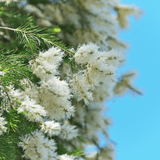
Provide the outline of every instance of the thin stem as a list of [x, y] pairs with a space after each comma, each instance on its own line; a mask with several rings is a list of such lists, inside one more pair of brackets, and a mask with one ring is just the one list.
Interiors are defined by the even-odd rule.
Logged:
[[34, 60], [35, 58], [33, 51], [33, 50], [29, 41], [25, 33], [24, 34], [24, 35], [30, 47], [33, 57]]
[[23, 31], [19, 30], [7, 27], [0, 27], [0, 29], [10, 30], [18, 32], [22, 32]]
[[0, 27], [0, 29], [11, 30], [12, 31], [24, 33], [24, 35], [30, 47], [33, 57], [34, 60], [35, 58], [33, 51], [33, 50], [27, 37], [25, 33], [25, 31], [20, 30], [7, 27]]
[[[70, 53], [76, 54], [74, 52], [70, 51], [68, 51], [64, 49], [56, 44], [52, 42], [40, 37], [43, 41], [49, 42], [50, 44], [54, 45], [59, 48], [65, 52], [67, 52], [70, 56]], [[37, 37], [38, 37], [38, 36], [37, 35]]]

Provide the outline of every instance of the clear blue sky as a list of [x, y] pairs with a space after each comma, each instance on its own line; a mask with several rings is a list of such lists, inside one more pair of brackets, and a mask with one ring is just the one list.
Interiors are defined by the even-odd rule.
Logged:
[[[127, 57], [127, 64], [119, 70], [120, 73], [133, 68], [139, 72], [138, 77], [134, 82], [135, 86], [144, 90], [144, 96], [138, 96], [135, 98], [130, 95], [125, 95], [124, 97], [115, 99], [106, 104], [110, 109], [107, 114], [107, 115], [111, 117], [114, 123], [109, 129], [110, 138], [117, 143], [116, 148], [116, 160], [160, 160], [160, 70], [160, 17], [160, 0], [122, 0], [121, 2], [124, 4], [134, 4], [142, 9], [145, 13], [138, 21], [131, 17], [130, 29], [128, 31], [124, 31], [118, 36], [123, 40], [129, 43], [131, 47], [128, 52]], [[101, 137], [101, 144], [103, 147], [103, 137]], [[86, 151], [89, 152], [93, 151], [93, 148]]]

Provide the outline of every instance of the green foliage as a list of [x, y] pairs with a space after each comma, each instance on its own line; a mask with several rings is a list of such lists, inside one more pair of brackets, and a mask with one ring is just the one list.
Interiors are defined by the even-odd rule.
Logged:
[[10, 110], [10, 112], [8, 112], [4, 111], [3, 116], [6, 117], [7, 122], [8, 132], [0, 136], [0, 157], [4, 157], [5, 160], [15, 160], [20, 158], [20, 156], [24, 154], [22, 148], [21, 148], [17, 146], [17, 142], [21, 141], [20, 140], [19, 137], [27, 133], [31, 133], [33, 131], [38, 127], [36, 123], [28, 121], [25, 117], [23, 113], [18, 114], [16, 109], [12, 109], [14, 110]]
[[17, 115], [15, 110], [10, 110], [9, 113], [6, 112], [5, 116], [8, 123], [7, 122], [8, 134], [9, 135], [10, 128], [11, 129], [14, 131], [15, 133], [18, 127], [16, 123], [21, 122], [18, 120], [19, 116], [18, 113]]
[[[0, 3], [1, 7], [0, 8], [0, 17], [5, 25], [12, 28], [16, 28], [22, 25], [26, 24], [26, 22], [30, 24], [31, 25], [35, 24], [35, 19], [34, 21], [33, 17], [29, 16], [29, 14], [23, 14], [19, 12], [17, 6], [15, 6], [13, 7], [10, 3], [7, 7], [5, 4], [5, 3]], [[4, 34], [7, 34], [8, 36], [7, 40], [4, 36], [3, 39], [1, 40], [3, 40], [0, 46], [0, 49], [4, 49], [4, 45], [5, 43], [5, 48], [6, 52], [8, 50], [19, 49], [16, 51], [22, 50], [23, 48], [23, 47], [20, 43], [19, 45], [19, 41], [16, 37], [15, 33], [12, 31], [7, 30], [3, 30]]]
[[43, 4], [47, 4], [51, 3], [50, 0], [28, 0], [29, 3], [32, 4], [36, 5], [42, 3]]

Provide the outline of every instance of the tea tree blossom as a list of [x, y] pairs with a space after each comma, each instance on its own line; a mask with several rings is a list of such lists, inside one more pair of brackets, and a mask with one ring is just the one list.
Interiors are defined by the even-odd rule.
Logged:
[[59, 135], [61, 139], [71, 140], [72, 139], [78, 136], [78, 129], [75, 129], [76, 126], [69, 125], [63, 124], [61, 127], [60, 135]]
[[58, 154], [57, 156], [56, 150], [57, 148], [55, 143], [53, 139], [49, 140], [49, 139], [44, 137], [44, 136], [40, 131], [36, 130], [30, 134], [26, 134], [25, 136], [20, 137], [20, 138], [22, 142], [20, 142], [19, 141], [18, 146], [22, 147], [25, 153], [26, 154], [22, 157], [28, 158], [32, 160], [44, 160], [48, 159], [49, 160], [58, 159]]
[[95, 44], [91, 42], [90, 43], [86, 45], [87, 44], [79, 45], [76, 52], [76, 53], [74, 57], [75, 57], [75, 61], [78, 63], [84, 64], [88, 62], [89, 60], [89, 62], [93, 62], [97, 59], [95, 58], [98, 57], [98, 49], [100, 49], [100, 47]]
[[39, 78], [46, 80], [53, 76], [58, 74], [58, 70], [57, 69], [59, 65], [62, 60], [63, 55], [64, 57], [64, 52], [62, 52], [59, 48], [53, 47], [48, 50], [49, 51], [44, 52], [40, 52], [39, 56], [37, 57], [35, 61], [31, 60], [29, 63], [29, 65], [31, 68], [34, 74], [36, 74]]
[[42, 122], [40, 126], [41, 127], [41, 131], [43, 131], [43, 132], [48, 134], [50, 137], [54, 135], [59, 135], [59, 134], [61, 130], [60, 124], [53, 121], [44, 121], [46, 122]]
[[8, 128], [5, 126], [7, 123], [7, 121], [5, 121], [5, 118], [1, 117], [1, 113], [0, 116], [0, 135], [1, 135], [5, 132], [6, 132]]
[[46, 83], [42, 81], [41, 84], [40, 91], [39, 89], [40, 93], [41, 104], [44, 106], [45, 106], [46, 111], [48, 112], [47, 115], [48, 116], [52, 119], [63, 119], [71, 117], [69, 116], [74, 116], [74, 108], [69, 100], [71, 96], [70, 91], [68, 87], [68, 84], [64, 81], [60, 81], [59, 78], [55, 77], [52, 77], [51, 79], [46, 82]]
[[89, 104], [90, 103], [88, 102], [93, 100], [92, 91], [94, 87], [90, 84], [88, 82], [86, 77], [85, 76], [84, 71], [81, 71], [73, 75], [73, 77], [70, 81], [70, 84], [72, 88], [73, 94], [74, 92], [75, 98], [76, 96], [78, 101], [79, 101], [83, 99], [85, 103], [85, 104]]
[[[79, 1], [79, 0], [72, 1], [72, 0], [63, 1], [59, 1], [51, 4], [41, 4], [41, 8], [40, 5], [27, 4], [23, 9], [28, 13], [32, 13], [38, 17], [37, 24], [44, 27], [48, 24], [50, 24], [46, 27], [50, 27], [56, 24], [65, 26], [69, 26], [71, 24], [75, 27], [71, 32], [62, 27], [62, 32], [57, 33], [57, 36], [64, 41], [68, 42], [70, 46], [76, 47], [80, 44], [91, 42], [98, 44], [100, 47], [104, 47], [106, 49], [111, 49], [122, 50], [127, 49], [128, 45], [117, 37], [119, 29], [125, 29], [129, 24], [128, 16], [133, 16], [137, 18], [143, 13], [139, 8], [133, 5], [128, 5], [122, 4], [116, 0], [109, 1], [111, 0], [98, 0], [100, 1], [92, 0], [83, 0]], [[44, 24], [44, 20], [47, 20], [46, 24]], [[63, 15], [61, 12], [63, 9]], [[40, 14], [40, 12], [44, 15]]]
[[[121, 54], [123, 53], [119, 53], [113, 50], [109, 51], [98, 51], [98, 49], [99, 47], [92, 43], [87, 44], [89, 45], [83, 45], [80, 47], [78, 49], [75, 55], [75, 61], [78, 63], [83, 63], [83, 64], [87, 63], [86, 68], [86, 76], [88, 79], [89, 83], [97, 85], [99, 85], [99, 83], [108, 80], [112, 80], [112, 81], [116, 80], [116, 75], [115, 73], [118, 68], [121, 64], [122, 61], [124, 61], [124, 55]], [[94, 51], [92, 50], [95, 49]], [[89, 57], [91, 56], [92, 58]]]
[[137, 7], [133, 5], [118, 4], [115, 8], [117, 12], [118, 15], [117, 19], [119, 22], [120, 27], [122, 28], [126, 28], [128, 26], [129, 22], [128, 18], [126, 18], [130, 15], [133, 15], [137, 18], [139, 18], [139, 15], [142, 14], [142, 11]]
[[25, 99], [22, 102], [20, 106], [17, 110], [18, 110], [18, 113], [23, 112], [24, 112], [25, 116], [31, 121], [36, 121], [38, 122], [43, 120], [42, 116], [46, 116], [46, 112], [45, 110], [41, 105], [37, 104], [36, 105], [36, 101], [32, 99], [31, 99], [26, 95]]
[[[18, 90], [20, 89], [15, 90], [12, 85], [11, 85], [6, 88], [10, 89], [8, 93], [9, 93], [9, 95], [13, 98], [11, 99], [12, 101], [17, 100], [19, 102], [21, 102], [21, 104], [16, 104], [15, 108], [17, 108], [18, 113], [24, 112], [25, 115], [27, 119], [29, 119], [31, 121], [42, 121], [42, 116], [46, 116], [46, 112], [42, 106], [38, 104], [35, 103], [37, 102], [33, 99], [32, 99], [27, 95], [23, 93], [23, 91]], [[17, 107], [18, 105], [18, 109]]]
[[0, 75], [4, 76], [5, 72], [0, 71]]
[[[60, 81], [58, 77], [54, 76], [59, 72], [57, 72], [57, 68], [61, 61], [62, 61], [62, 57], [64, 53], [60, 49], [52, 47], [52, 48], [47, 51], [43, 53], [40, 53], [39, 58], [38, 56], [34, 62], [33, 61], [33, 60], [29, 62], [30, 66], [34, 73], [42, 79], [40, 83], [41, 85], [39, 89], [39, 98], [41, 102], [42, 106], [44, 106], [47, 112], [47, 116], [48, 116], [52, 119], [63, 119], [71, 117], [69, 116], [74, 116], [74, 108], [69, 100], [71, 97], [70, 91], [68, 85], [65, 81]], [[39, 68], [41, 70], [36, 70]]]
[[59, 157], [60, 159], [58, 160], [75, 160], [76, 156], [64, 154], [65, 155], [60, 155]]

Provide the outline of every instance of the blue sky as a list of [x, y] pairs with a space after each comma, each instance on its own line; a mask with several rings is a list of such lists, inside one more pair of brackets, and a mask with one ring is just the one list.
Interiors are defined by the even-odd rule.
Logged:
[[[116, 160], [160, 160], [160, 94], [160, 71], [159, 73], [160, 65], [160, 31], [159, 33], [160, 25], [160, 10], [159, 8], [160, 4], [160, 0], [123, 0], [122, 3], [125, 4], [134, 4], [142, 9], [145, 13], [138, 21], [133, 18], [130, 18], [130, 29], [122, 32], [118, 35], [121, 39], [129, 43], [131, 47], [128, 51], [127, 56], [127, 61], [126, 65], [122, 67], [119, 71], [119, 73], [123, 73], [123, 72], [133, 68], [138, 71], [138, 76], [134, 83], [138, 88], [142, 89], [144, 93], [143, 96], [132, 97], [131, 95], [127, 94], [121, 98], [117, 98], [105, 104], [110, 108], [107, 115], [111, 117], [113, 121], [113, 125], [109, 128], [109, 132], [111, 139], [117, 143], [116, 148]], [[101, 146], [105, 145], [104, 144], [103, 138], [101, 135]], [[93, 148], [86, 151], [89, 152], [93, 151]]]

